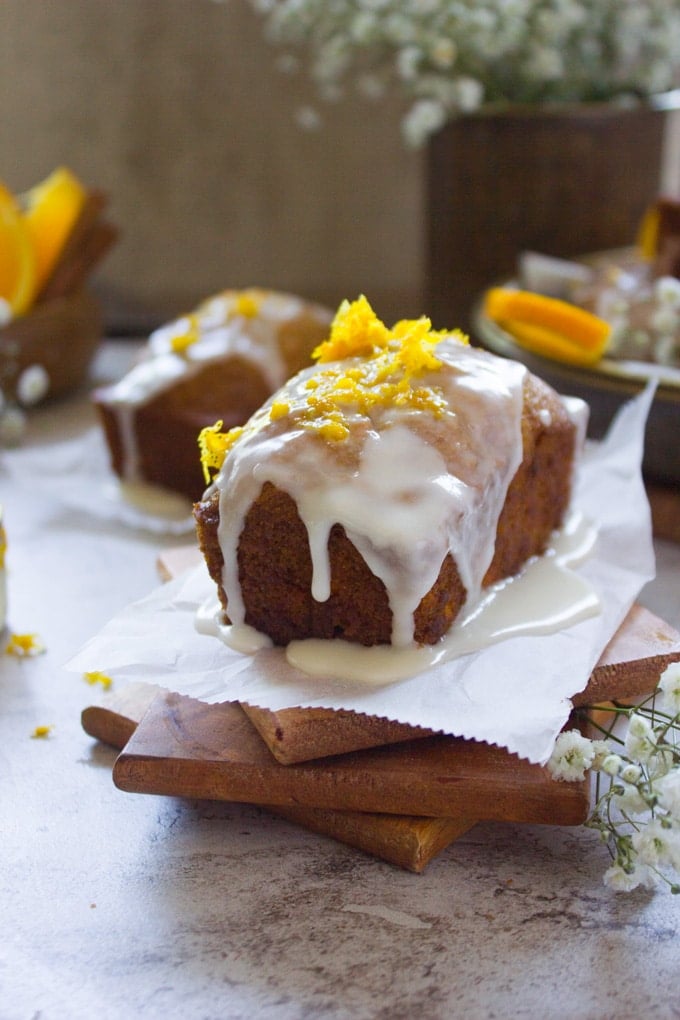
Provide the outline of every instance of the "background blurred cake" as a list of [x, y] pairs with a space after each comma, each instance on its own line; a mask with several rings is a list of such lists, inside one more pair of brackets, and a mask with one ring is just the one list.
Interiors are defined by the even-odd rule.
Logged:
[[527, 289], [563, 298], [594, 313], [611, 325], [611, 332], [605, 355], [610, 358], [647, 362], [680, 369], [680, 201], [661, 197], [650, 207], [642, 223], [637, 244], [629, 248], [594, 255], [577, 264], [530, 253], [524, 254], [520, 261], [520, 285]]
[[243, 423], [281, 384], [311, 361], [312, 350], [327, 336], [333, 313], [323, 307], [290, 294], [259, 288], [227, 290], [204, 301], [196, 310], [158, 329], [150, 337], [143, 357], [120, 382], [93, 393], [109, 447], [113, 471], [131, 493], [152, 485], [196, 501], [205, 488], [197, 440], [200, 429], [221, 420], [226, 429]]

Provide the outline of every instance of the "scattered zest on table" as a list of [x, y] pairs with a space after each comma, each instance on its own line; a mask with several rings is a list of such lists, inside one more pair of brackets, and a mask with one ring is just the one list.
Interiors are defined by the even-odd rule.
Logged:
[[680, 662], [669, 665], [661, 676], [657, 690], [640, 704], [631, 707], [616, 702], [578, 711], [601, 736], [593, 740], [576, 729], [564, 731], [558, 738], [548, 766], [555, 780], [582, 781], [589, 768], [595, 773], [595, 805], [585, 825], [599, 832], [613, 862], [604, 875], [604, 884], [618, 891], [629, 891], [640, 886], [650, 888], [665, 882], [674, 894], [680, 894]]
[[5, 653], [18, 658], [26, 658], [35, 656], [44, 653], [46, 649], [44, 645], [36, 633], [23, 633], [25, 634], [12, 633], [5, 647]]
[[113, 682], [112, 678], [104, 672], [96, 670], [97, 671], [88, 671], [83, 674], [83, 679], [92, 686], [99, 684], [106, 690], [112, 686]]
[[50, 725], [42, 725], [36, 726], [31, 735], [31, 739], [47, 739], [51, 734], [54, 727], [51, 723]]
[[518, 344], [532, 353], [569, 364], [584, 366], [595, 364], [605, 352], [611, 333], [611, 326], [597, 316], [566, 301], [523, 290], [499, 287], [488, 290], [484, 299], [484, 312], [493, 321], [511, 334]]

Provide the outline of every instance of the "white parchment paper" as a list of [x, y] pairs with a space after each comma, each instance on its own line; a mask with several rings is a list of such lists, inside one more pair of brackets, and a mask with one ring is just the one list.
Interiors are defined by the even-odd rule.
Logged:
[[545, 762], [571, 709], [570, 698], [583, 689], [606, 644], [618, 628], [644, 584], [655, 576], [650, 512], [641, 476], [644, 430], [655, 387], [650, 386], [620, 410], [603, 442], [587, 445], [577, 483], [574, 505], [599, 526], [597, 549], [577, 571], [589, 581], [601, 599], [601, 613], [555, 634], [513, 638], [442, 664], [406, 680], [380, 685], [312, 678], [289, 666], [281, 649], [267, 649], [252, 656], [235, 653], [215, 637], [199, 634], [194, 623], [197, 609], [215, 589], [203, 565], [162, 586], [112, 619], [67, 665], [74, 671], [103, 670], [115, 678], [146, 681], [213, 704], [235, 700], [275, 710], [297, 706], [352, 710], [450, 734], [497, 744], [534, 762]]

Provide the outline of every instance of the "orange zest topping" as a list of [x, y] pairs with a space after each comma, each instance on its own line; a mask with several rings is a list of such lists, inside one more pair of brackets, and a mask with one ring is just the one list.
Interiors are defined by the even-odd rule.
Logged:
[[36, 634], [29, 633], [19, 634], [15, 633], [10, 635], [9, 639], [5, 648], [6, 654], [21, 658], [26, 658], [41, 654], [45, 651], [45, 647], [39, 638]]
[[598, 316], [565, 301], [531, 292], [498, 287], [487, 291], [484, 301], [484, 312], [489, 318], [511, 334], [518, 344], [530, 352], [555, 360], [574, 365], [585, 366], [596, 363], [606, 350], [611, 331], [610, 325]]
[[233, 428], [226, 433], [222, 432], [223, 422], [220, 420], [213, 425], [204, 427], [199, 433], [198, 442], [202, 467], [205, 481], [209, 484], [213, 474], [219, 471], [229, 450], [243, 432], [243, 428], [239, 426]]
[[[372, 406], [391, 406], [440, 414], [443, 410], [443, 400], [437, 386], [418, 381], [427, 373], [435, 373], [442, 365], [434, 352], [437, 344], [445, 337], [455, 337], [460, 343], [467, 343], [467, 338], [458, 330], [452, 332], [432, 330], [430, 320], [424, 316], [416, 320], [400, 320], [391, 330], [378, 318], [364, 295], [354, 301], [342, 303], [332, 324], [329, 338], [317, 347], [313, 355], [320, 365], [329, 364], [318, 375], [308, 380], [307, 387], [310, 391], [299, 417], [301, 426], [314, 430], [324, 438], [331, 441], [344, 440], [349, 434], [345, 410], [366, 415]], [[359, 358], [348, 366], [332, 364], [347, 358]]]
[[235, 299], [234, 310], [234, 315], [239, 315], [245, 318], [253, 318], [259, 313], [260, 305], [260, 301], [256, 293], [251, 291], [245, 291], [238, 294]]
[[[434, 331], [428, 318], [398, 321], [391, 329], [378, 319], [365, 296], [352, 302], [344, 301], [339, 307], [328, 338], [315, 349], [313, 356], [322, 368], [305, 381], [303, 398], [285, 399], [283, 394], [273, 399], [268, 411], [269, 421], [277, 421], [289, 416], [298, 425], [313, 432], [329, 443], [341, 442], [350, 436], [348, 417], [352, 415], [368, 416], [373, 407], [396, 407], [415, 412], [425, 411], [438, 416], [445, 412], [446, 406], [440, 389], [432, 379], [424, 378], [429, 373], [435, 375], [442, 365], [435, 352], [436, 345], [446, 337], [467, 345], [468, 339], [461, 331]], [[220, 469], [226, 455], [248, 426], [221, 433], [222, 422], [202, 430], [199, 439], [204, 476], [209, 482], [211, 472]]]

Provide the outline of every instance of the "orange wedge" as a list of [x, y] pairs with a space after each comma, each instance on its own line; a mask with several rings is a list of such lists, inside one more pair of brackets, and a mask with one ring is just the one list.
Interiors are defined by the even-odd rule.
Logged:
[[24, 211], [24, 219], [35, 251], [36, 265], [36, 291], [39, 291], [49, 276], [84, 206], [87, 196], [86, 190], [76, 176], [66, 167], [58, 167], [43, 181], [36, 185], [22, 196], [21, 201]]
[[636, 243], [642, 258], [646, 260], [651, 260], [657, 254], [661, 219], [659, 208], [657, 203], [652, 203], [645, 211], [641, 220]]
[[609, 324], [597, 316], [568, 302], [527, 291], [499, 288], [491, 288], [485, 295], [484, 310], [486, 315], [513, 336], [519, 345], [532, 353], [573, 365], [586, 366], [596, 363], [602, 356], [608, 344], [611, 328]]
[[36, 291], [35, 258], [31, 238], [25, 224], [19, 207], [13, 195], [4, 185], [0, 183], [0, 296], [8, 303], [13, 315], [20, 315], [28, 309]]

